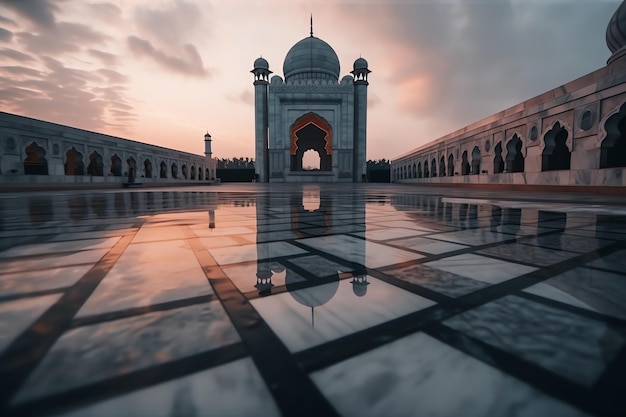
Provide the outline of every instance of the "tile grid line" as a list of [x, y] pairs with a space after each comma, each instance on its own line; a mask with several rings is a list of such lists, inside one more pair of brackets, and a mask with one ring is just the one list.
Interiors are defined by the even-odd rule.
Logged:
[[11, 398], [22, 386], [26, 380], [56, 341], [62, 336], [73, 318], [121, 256], [136, 234], [132, 233], [121, 238], [90, 270], [62, 295], [60, 299], [54, 304], [23, 332], [13, 340], [0, 357], [0, 414], [6, 409]]
[[321, 415], [332, 417], [339, 415], [319, 390], [297, 364], [290, 352], [222, 270], [213, 257], [195, 235], [190, 235], [188, 241], [193, 250], [196, 257], [213, 289], [242, 340], [281, 412], [287, 416], [306, 416], [317, 417]]

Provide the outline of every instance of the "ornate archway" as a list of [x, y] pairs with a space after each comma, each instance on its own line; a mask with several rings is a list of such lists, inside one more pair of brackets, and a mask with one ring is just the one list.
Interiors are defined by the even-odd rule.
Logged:
[[326, 120], [315, 113], [310, 112], [297, 119], [290, 127], [290, 141], [291, 171], [303, 171], [303, 167], [302, 160], [305, 152], [310, 149], [317, 151], [320, 157], [320, 171], [332, 171], [332, 128]]

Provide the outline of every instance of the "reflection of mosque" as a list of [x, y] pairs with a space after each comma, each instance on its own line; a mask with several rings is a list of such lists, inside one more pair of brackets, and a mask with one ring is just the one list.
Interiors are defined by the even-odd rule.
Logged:
[[[365, 297], [369, 283], [364, 267], [358, 268], [348, 268], [351, 272], [334, 271], [328, 275], [322, 277], [315, 273], [325, 269], [316, 270], [315, 264], [308, 271], [287, 260], [279, 262], [274, 259], [270, 245], [262, 243], [267, 241], [268, 236], [289, 233], [294, 239], [313, 238], [343, 232], [348, 227], [364, 229], [365, 219], [365, 200], [363, 196], [353, 195], [342, 196], [325, 190], [316, 185], [304, 185], [300, 193], [288, 194], [270, 192], [257, 198], [257, 260], [256, 287], [261, 296], [271, 295], [273, 287], [272, 278], [277, 274], [285, 274], [285, 288], [298, 303], [311, 309], [311, 323], [314, 327], [314, 308], [325, 305], [335, 296], [343, 279], [351, 279], [353, 293], [358, 297]], [[365, 262], [365, 240], [357, 239], [351, 252], [361, 254], [362, 259], [354, 261], [363, 266]]]

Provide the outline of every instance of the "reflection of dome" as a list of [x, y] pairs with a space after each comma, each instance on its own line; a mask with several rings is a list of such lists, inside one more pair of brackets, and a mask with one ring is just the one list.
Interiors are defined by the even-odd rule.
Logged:
[[268, 61], [261, 57], [259, 58], [257, 58], [254, 62], [254, 69], [260, 69], [269, 70], [269, 65]]
[[356, 71], [362, 69], [366, 69], [368, 68], [368, 64], [366, 60], [360, 57], [356, 60], [355, 61], [353, 65], [353, 70]]
[[326, 284], [323, 284], [308, 288], [301, 289], [297, 289], [299, 285], [305, 282], [302, 278], [290, 270], [287, 270], [285, 281], [286, 287], [294, 299], [299, 303], [305, 306], [312, 307], [317, 307], [325, 304], [333, 298], [337, 291], [339, 286], [339, 278], [337, 274], [336, 280]]
[[356, 296], [361, 297], [365, 296], [367, 292], [367, 288], [369, 284], [369, 282], [367, 282], [367, 277], [368, 276], [365, 275], [361, 276], [357, 276], [353, 277], [352, 283], [353, 287], [353, 292]]
[[340, 65], [339, 60], [335, 52], [329, 44], [314, 36], [310, 36], [296, 43], [289, 51], [286, 56], [283, 67], [285, 81], [302, 79], [306, 80], [311, 79], [321, 79], [338, 81], [340, 70]]

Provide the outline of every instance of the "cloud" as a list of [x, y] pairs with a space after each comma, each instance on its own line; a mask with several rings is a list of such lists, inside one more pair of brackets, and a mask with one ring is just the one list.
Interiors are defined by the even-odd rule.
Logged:
[[607, 2], [543, 2], [427, 1], [423, 2], [396, 2], [368, 4], [368, 8], [355, 8], [345, 4], [340, 6], [343, 13], [350, 11], [353, 15], [346, 23], [354, 26], [353, 30], [366, 27], [375, 28], [370, 31], [361, 31], [363, 42], [369, 45], [385, 45], [385, 48], [375, 51], [375, 57], [366, 56], [374, 73], [371, 82], [376, 82], [376, 77], [386, 77], [383, 81], [396, 90], [396, 108], [420, 120], [437, 120], [439, 125], [446, 129], [452, 126], [460, 127], [549, 90], [603, 66], [610, 52], [597, 47], [603, 44], [604, 31], [597, 31], [597, 27], [605, 27], [619, 3]]
[[109, 36], [94, 30], [85, 24], [65, 22], [58, 22], [55, 27], [43, 30], [37, 33], [27, 32], [20, 32], [16, 35], [19, 42], [22, 45], [30, 52], [38, 54], [59, 54], [71, 52], [78, 52], [85, 46], [100, 45], [110, 40]]
[[140, 33], [143, 37], [153, 41], [167, 45], [176, 47], [181, 44], [181, 39], [190, 39], [196, 34], [198, 29], [203, 29], [203, 36], [206, 36], [206, 25], [202, 26], [203, 20], [201, 11], [196, 4], [191, 3], [184, 1], [169, 2], [164, 8], [155, 8], [152, 2], [150, 6], [136, 7], [134, 14], [134, 18]]
[[105, 81], [111, 84], [123, 84], [128, 81], [128, 77], [116, 71], [102, 68], [96, 71], [96, 73], [104, 77]]
[[100, 60], [104, 65], [109, 66], [115, 66], [117, 63], [118, 59], [116, 55], [98, 50], [94, 49], [88, 49], [88, 53], [92, 56]]
[[56, 22], [54, 13], [59, 11], [58, 3], [61, 1], [55, 0], [4, 0], [3, 2], [4, 6], [10, 8], [21, 16], [26, 18], [38, 26], [47, 27], [49, 28], [54, 26]]
[[17, 26], [16, 22], [13, 20], [0, 15], [0, 23], [5, 24], [12, 26]]
[[89, 9], [90, 16], [94, 16], [106, 22], [110, 22], [120, 20], [122, 16], [122, 10], [116, 5], [112, 3], [91, 3], [86, 5]]
[[251, 91], [247, 90], [243, 90], [239, 95], [231, 95], [227, 96], [227, 99], [234, 102], [238, 102], [243, 103], [250, 106], [254, 106], [254, 95]]
[[[0, 66], [0, 106], [8, 111], [91, 130], [101, 130], [111, 127], [120, 128], [129, 127], [129, 122], [136, 119], [133, 107], [126, 97], [125, 77], [120, 73], [107, 69], [100, 69], [96, 71], [89, 71], [68, 67], [60, 61], [44, 55], [40, 60], [44, 65], [42, 69], [20, 66]], [[112, 81], [117, 85], [111, 85]]]
[[135, 36], [129, 36], [127, 40], [129, 48], [135, 55], [140, 57], [144, 56], [149, 58], [162, 67], [171, 71], [187, 75], [206, 77], [208, 74], [207, 70], [204, 68], [202, 60], [195, 46], [191, 44], [185, 44], [177, 51], [175, 55], [169, 54], [155, 48], [152, 43], [144, 39], [139, 38]]
[[4, 48], [0, 49], [0, 57], [4, 57], [17, 61], [21, 62], [34, 61], [34, 59], [32, 56], [28, 55], [16, 50], [8, 48]]
[[0, 28], [0, 41], [7, 42], [11, 41], [13, 34], [12, 32], [3, 28]]

